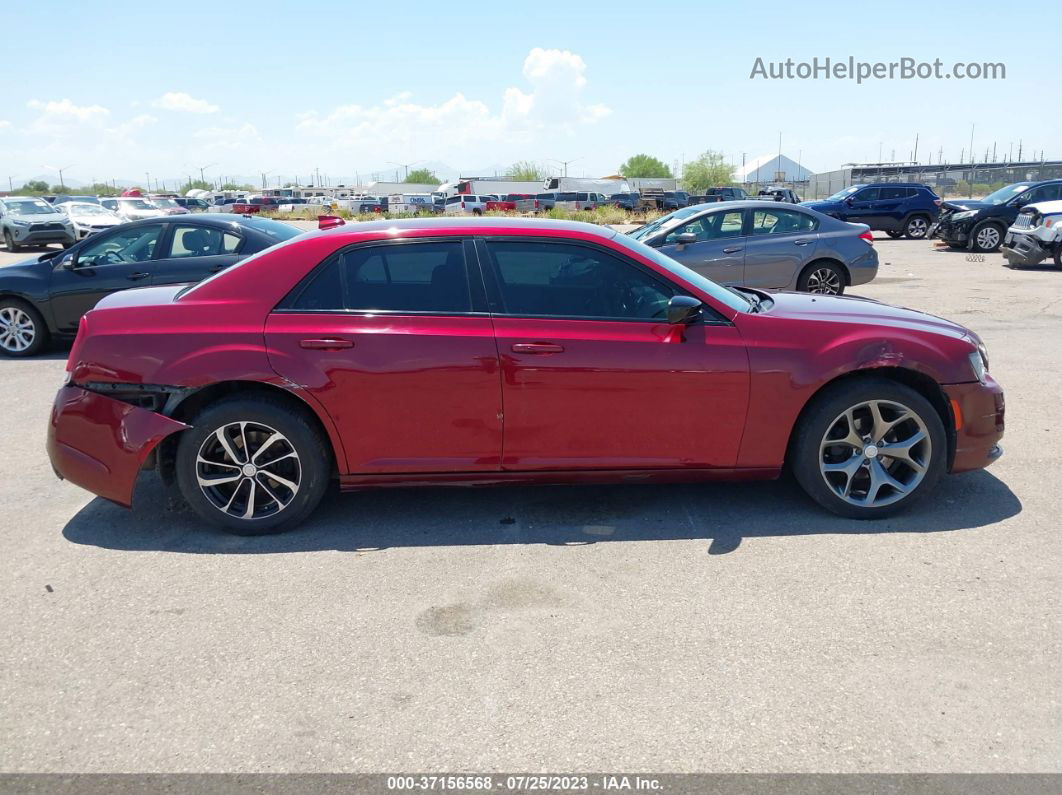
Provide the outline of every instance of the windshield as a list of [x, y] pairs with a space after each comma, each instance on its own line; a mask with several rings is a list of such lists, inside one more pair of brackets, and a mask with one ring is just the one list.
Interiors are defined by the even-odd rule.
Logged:
[[72, 215], [88, 215], [113, 216], [112, 212], [101, 206], [96, 204], [82, 203], [69, 203], [64, 206], [68, 213]]
[[753, 307], [753, 302], [736, 292], [727, 289], [703, 276], [656, 250], [619, 233], [613, 240], [624, 247], [664, 268], [670, 273], [701, 290], [722, 304], [736, 311], [747, 312]]
[[1002, 188], [986, 196], [982, 201], [989, 204], [996, 205], [1003, 204], [1026, 190], [1030, 187], [1028, 183], [1016, 183]]
[[628, 236], [636, 240], [643, 240], [650, 236], [656, 232], [672, 225], [701, 211], [701, 208], [695, 206], [680, 209], [661, 217], [655, 221], [632, 231]]
[[859, 185], [853, 185], [838, 192], [826, 198], [827, 201], [839, 201], [859, 190], [863, 186]]
[[6, 200], [4, 205], [9, 213], [16, 215], [41, 215], [55, 213], [59, 212], [54, 207], [42, 200]]
[[177, 202], [172, 199], [166, 198], [152, 198], [152, 203], [158, 207], [167, 207], [171, 208], [180, 206]]
[[128, 208], [140, 210], [146, 210], [157, 209], [155, 206], [142, 199], [132, 198], [124, 198], [119, 200], [122, 205]]

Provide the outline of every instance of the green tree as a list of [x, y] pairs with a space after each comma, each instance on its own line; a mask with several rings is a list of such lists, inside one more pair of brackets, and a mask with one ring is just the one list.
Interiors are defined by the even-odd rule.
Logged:
[[247, 184], [242, 184], [242, 185], [232, 182], [226, 182], [221, 185], [220, 190], [251, 191], [256, 190], [255, 186]]
[[411, 170], [406, 176], [404, 180], [405, 183], [426, 184], [432, 184], [439, 185], [441, 182], [431, 170], [424, 168]]
[[47, 193], [50, 188], [46, 182], [39, 180], [33, 180], [25, 183], [19, 190], [19, 192], [24, 194]]
[[537, 164], [531, 161], [521, 160], [513, 164], [510, 170], [510, 175], [513, 181], [534, 182], [542, 182], [546, 177], [546, 172]]
[[723, 153], [709, 150], [685, 165], [682, 181], [686, 189], [694, 193], [700, 193], [711, 187], [722, 186], [733, 184], [734, 167], [726, 162]]
[[203, 190], [212, 190], [212, 184], [204, 180], [192, 180], [187, 182], [178, 189], [180, 193], [185, 194], [190, 190], [196, 189]]
[[671, 169], [662, 161], [645, 153], [632, 156], [619, 166], [619, 173], [628, 178], [669, 178], [673, 176]]

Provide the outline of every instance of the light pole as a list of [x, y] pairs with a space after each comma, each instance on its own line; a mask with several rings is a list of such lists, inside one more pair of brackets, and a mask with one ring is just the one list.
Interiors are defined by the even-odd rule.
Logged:
[[74, 166], [72, 164], [70, 165], [66, 165], [62, 167], [56, 167], [45, 165], [44, 168], [57, 172], [60, 180], [60, 188], [62, 192], [65, 192], [65, 185], [63, 176], [63, 172]]
[[409, 168], [420, 163], [425, 161], [416, 161], [412, 163], [399, 163], [392, 161], [385, 161], [389, 163], [405, 169], [404, 178], [408, 178], [409, 172]]
[[272, 173], [272, 171], [263, 171], [265, 172], [260, 172], [261, 176], [263, 190], [265, 190], [267, 186], [267, 179], [268, 174]]
[[200, 172], [201, 182], [206, 182], [204, 174], [205, 174], [205, 169], [217, 165], [216, 161], [215, 163], [211, 163], [203, 166], [199, 166], [198, 169]]
[[550, 161], [563, 165], [564, 172], [563, 176], [566, 177], [568, 176], [568, 165], [583, 158], [581, 157], [568, 160], [564, 160], [549, 158]]

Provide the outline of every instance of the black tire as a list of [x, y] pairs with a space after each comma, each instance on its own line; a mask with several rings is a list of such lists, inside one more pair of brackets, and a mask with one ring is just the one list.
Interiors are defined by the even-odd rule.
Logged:
[[900, 231], [886, 231], [886, 233], [890, 238], [894, 239], [898, 239], [904, 237], [904, 232]]
[[1004, 239], [1004, 231], [998, 224], [987, 222], [974, 227], [970, 234], [969, 244], [973, 251], [981, 253], [991, 253], [998, 250]]
[[473, 212], [473, 215], [478, 216], [482, 216], [483, 214], [483, 210], [479, 208], [474, 208], [472, 212]]
[[[279, 533], [297, 526], [315, 510], [329, 486], [332, 463], [332, 454], [328, 443], [306, 411], [286, 400], [266, 395], [227, 398], [205, 407], [190, 422], [192, 427], [180, 435], [176, 457], [177, 484], [186, 502], [202, 519], [230, 533], [249, 536]], [[286, 489], [259, 471], [249, 478], [240, 467], [227, 465], [206, 475], [226, 474], [230, 470], [239, 470], [237, 485], [224, 484], [224, 489], [231, 489], [233, 510], [249, 503], [257, 514], [256, 504], [264, 504], [261, 517], [242, 518], [226, 511], [212, 500], [222, 501], [227, 493], [218, 485], [211, 489], [212, 499], [199, 484], [199, 454], [213, 445], [218, 431], [245, 422], [252, 436], [244, 448], [229, 440], [239, 463], [242, 450], [251, 447], [256, 433], [260, 450], [264, 451], [263, 437], [268, 437], [270, 431], [281, 433], [283, 442], [298, 456], [293, 463], [290, 459], [284, 464], [286, 477], [291, 478], [291, 466], [297, 467], [297, 490]], [[270, 513], [269, 505], [281, 506], [275, 494], [291, 498], [284, 506]], [[272, 465], [272, 458], [267, 457], [255, 461], [260, 465], [263, 460]]]
[[1053, 259], [1055, 266], [1062, 268], [1062, 240], [1061, 242], [1056, 243], [1054, 248]]
[[844, 291], [847, 279], [843, 268], [837, 263], [825, 260], [819, 260], [806, 266], [798, 278], [797, 287], [798, 291], [822, 294], [841, 295]]
[[[0, 302], [0, 354], [13, 358], [26, 358], [40, 353], [47, 345], [50, 337], [50, 333], [42, 316], [38, 310], [28, 302], [13, 298], [2, 298]], [[5, 320], [9, 316], [9, 312], [13, 314], [21, 313], [32, 325], [32, 340], [28, 346], [21, 350], [16, 349], [19, 344], [16, 337], [8, 337], [6, 333], [9, 327]], [[19, 336], [23, 341], [26, 337], [25, 330]]]
[[[820, 505], [838, 515], [858, 519], [882, 518], [906, 509], [933, 489], [945, 469], [947, 453], [947, 439], [941, 417], [927, 399], [910, 387], [885, 378], [867, 376], [844, 380], [824, 389], [805, 410], [795, 431], [787, 462], [799, 484]], [[821, 445], [826, 436], [848, 410], [867, 401], [885, 401], [903, 406], [919, 419], [928, 439], [928, 454], [925, 445], [920, 447], [926, 471], [908, 493], [887, 504], [860, 506], [846, 500], [827, 481], [827, 476], [820, 467], [821, 455], [834, 455], [848, 446], [842, 443], [839, 448], [830, 446], [824, 454]], [[875, 453], [868, 458], [860, 451], [853, 451], [851, 460], [862, 459], [855, 478], [869, 477], [869, 470], [864, 470], [873, 457], [879, 463], [891, 460]], [[897, 468], [896, 479], [901, 482], [906, 466], [893, 460], [888, 466]], [[902, 493], [889, 486], [882, 500], [895, 498]], [[897, 425], [902, 430], [907, 422], [918, 428], [913, 418]], [[858, 494], [859, 486], [852, 488]]]
[[904, 225], [903, 234], [909, 239], [926, 239], [930, 223], [930, 219], [926, 216], [922, 215], [914, 215], [907, 219]]
[[14, 253], [20, 250], [21, 247], [15, 243], [11, 232], [9, 229], [5, 229], [3, 234], [5, 245], [9, 252]]

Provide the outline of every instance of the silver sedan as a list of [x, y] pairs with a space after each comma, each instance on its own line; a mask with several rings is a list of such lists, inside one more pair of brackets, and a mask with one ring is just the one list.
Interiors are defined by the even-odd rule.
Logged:
[[767, 201], [731, 201], [683, 208], [631, 232], [631, 236], [655, 248], [686, 266], [720, 284], [776, 290], [796, 290], [815, 293], [841, 294], [847, 286], [867, 283], [875, 277], [879, 263], [868, 226], [845, 222], [804, 207]]

